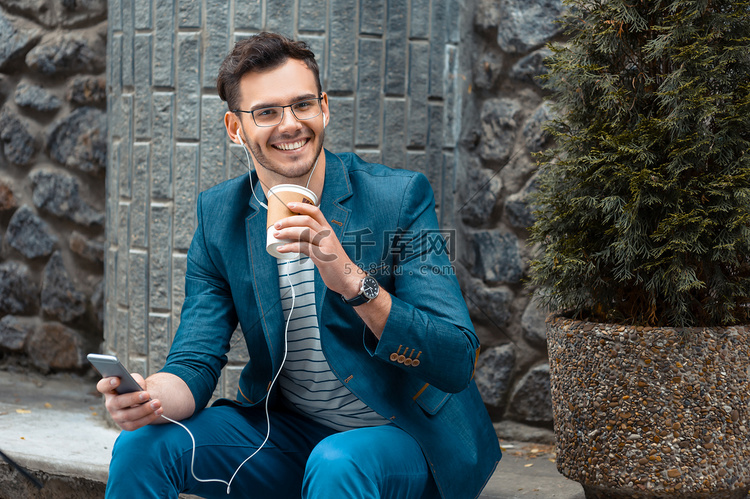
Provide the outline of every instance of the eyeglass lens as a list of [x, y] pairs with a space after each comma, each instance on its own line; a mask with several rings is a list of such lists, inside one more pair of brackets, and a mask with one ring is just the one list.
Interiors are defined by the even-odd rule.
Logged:
[[281, 122], [283, 116], [284, 108], [289, 107], [296, 118], [300, 120], [312, 119], [320, 114], [321, 108], [319, 99], [316, 98], [302, 101], [286, 106], [279, 106], [257, 109], [252, 114], [256, 124], [259, 126], [274, 126]]

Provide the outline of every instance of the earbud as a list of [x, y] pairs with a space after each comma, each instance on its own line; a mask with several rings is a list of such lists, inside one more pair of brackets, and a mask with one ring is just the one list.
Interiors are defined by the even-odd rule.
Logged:
[[237, 137], [241, 146], [244, 146], [244, 142], [241, 133], [237, 133]]
[[326, 127], [327, 123], [327, 117], [325, 113], [323, 113], [324, 124], [324, 128]]

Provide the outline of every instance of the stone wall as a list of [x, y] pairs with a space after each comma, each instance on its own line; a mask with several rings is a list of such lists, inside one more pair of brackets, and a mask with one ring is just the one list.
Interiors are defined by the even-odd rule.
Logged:
[[524, 284], [532, 249], [525, 243], [534, 217], [526, 199], [535, 188], [536, 165], [532, 154], [549, 145], [549, 137], [541, 130], [541, 123], [550, 116], [543, 92], [536, 77], [544, 73], [543, 59], [549, 52], [545, 44], [560, 35], [555, 21], [563, 9], [561, 0], [477, 0], [468, 50], [472, 58], [471, 91], [464, 104], [460, 152], [463, 162], [456, 203], [458, 223], [465, 242], [457, 266], [465, 297], [483, 346], [477, 366], [476, 381], [493, 418], [551, 427], [552, 419], [544, 315], [531, 301]]
[[[96, 350], [102, 340], [103, 260], [107, 264], [106, 350], [119, 354], [132, 369], [149, 373], [161, 364], [179, 320], [186, 250], [194, 227], [194, 200], [198, 191], [244, 171], [244, 158], [236, 146], [228, 144], [220, 122], [224, 108], [213, 90], [216, 68], [234, 39], [267, 28], [306, 40], [319, 56], [333, 115], [326, 146], [335, 151], [354, 150], [367, 159], [426, 172], [436, 191], [442, 226], [458, 229], [456, 268], [483, 347], [477, 370], [477, 382], [494, 419], [550, 426], [551, 413], [544, 319], [523, 287], [530, 251], [525, 242], [533, 218], [525, 200], [534, 187], [535, 165], [531, 153], [548, 145], [540, 126], [548, 112], [535, 77], [543, 72], [544, 43], [559, 35], [553, 21], [562, 8], [560, 0], [327, 0], [265, 0], [261, 2], [110, 0], [109, 25], [105, 24], [106, 1], [0, 0], [0, 350], [22, 363], [30, 359], [41, 370], [78, 367], [83, 351]], [[236, 352], [216, 395], [231, 395], [233, 380], [245, 359]], [[109, 41], [109, 139], [104, 112], [104, 39]], [[103, 168], [109, 162], [106, 202]], [[106, 244], [103, 224], [105, 203], [107, 214]]]
[[85, 352], [97, 350], [102, 340], [103, 315], [104, 191], [107, 125], [105, 112], [106, 90], [105, 79], [106, 1], [0, 0], [0, 360], [6, 368], [31, 366], [44, 372], [51, 370], [79, 370], [85, 367]]

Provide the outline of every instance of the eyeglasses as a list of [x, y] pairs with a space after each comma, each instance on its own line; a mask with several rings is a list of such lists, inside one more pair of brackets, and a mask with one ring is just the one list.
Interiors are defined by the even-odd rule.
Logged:
[[297, 120], [308, 120], [317, 117], [321, 112], [321, 97], [307, 99], [285, 106], [277, 106], [261, 108], [250, 111], [246, 111], [238, 109], [231, 111], [236, 113], [240, 112], [250, 114], [253, 118], [256, 125], [260, 127], [269, 127], [278, 125], [282, 121], [285, 108], [290, 108], [292, 113]]

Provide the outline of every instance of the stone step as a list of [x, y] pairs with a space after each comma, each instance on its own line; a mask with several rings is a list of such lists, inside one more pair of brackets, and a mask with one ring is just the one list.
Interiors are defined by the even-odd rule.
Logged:
[[[34, 374], [0, 371], [0, 449], [31, 473], [44, 486], [41, 490], [3, 461], [0, 461], [0, 499], [42, 498], [47, 499], [102, 499], [104, 495], [111, 449], [120, 431], [109, 425], [103, 416], [104, 409], [101, 398], [94, 388], [97, 379], [90, 376], [55, 375], [45, 376]], [[501, 441], [504, 457], [479, 499], [585, 499], [580, 485], [564, 478], [555, 468], [553, 449], [551, 445], [506, 441]], [[192, 499], [193, 496], [183, 495], [180, 499]]]
[[0, 371], [0, 450], [28, 470], [44, 487], [42, 491], [3, 461], [0, 470], [0, 497], [7, 498], [41, 497], [57, 499], [79, 497], [83, 499], [103, 497], [112, 446], [119, 432], [107, 424], [102, 415], [103, 406], [100, 397], [94, 390], [95, 379], [68, 375], [44, 376]]

